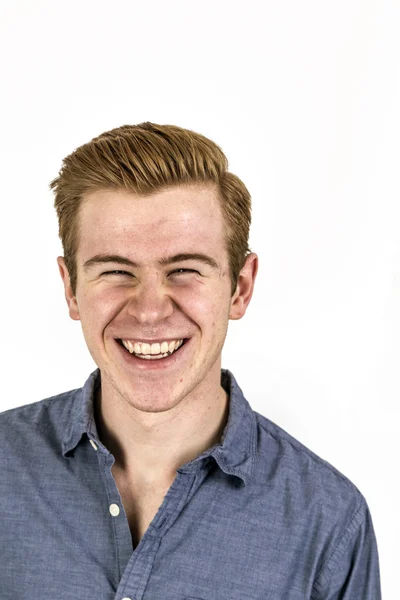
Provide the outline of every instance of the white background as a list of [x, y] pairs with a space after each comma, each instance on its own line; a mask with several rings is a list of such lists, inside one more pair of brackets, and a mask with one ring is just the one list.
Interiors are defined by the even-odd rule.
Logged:
[[180, 125], [207, 135], [224, 149], [232, 170], [245, 182], [253, 197], [253, 222], [250, 244], [261, 260], [254, 298], [244, 319], [230, 324], [222, 365], [233, 372], [253, 408], [278, 424], [349, 477], [365, 496], [371, 509], [380, 555], [383, 597], [398, 598], [399, 478], [400, 241], [399, 179], [400, 167], [400, 2], [383, 0], [239, 2], [233, 1], [103, 2], [3, 1], [0, 15], [1, 85], [1, 317], [2, 411], [80, 386], [95, 367], [85, 345], [79, 323], [69, 320], [56, 262], [61, 250], [49, 182], [57, 175], [64, 155], [109, 128], [146, 121]]

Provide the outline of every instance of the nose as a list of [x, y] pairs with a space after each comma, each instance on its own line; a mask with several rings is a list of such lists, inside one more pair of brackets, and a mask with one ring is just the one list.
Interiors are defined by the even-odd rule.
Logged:
[[163, 321], [173, 313], [174, 307], [174, 303], [165, 286], [159, 281], [157, 277], [151, 279], [138, 282], [131, 294], [128, 305], [128, 313], [136, 318], [140, 323], [153, 325]]

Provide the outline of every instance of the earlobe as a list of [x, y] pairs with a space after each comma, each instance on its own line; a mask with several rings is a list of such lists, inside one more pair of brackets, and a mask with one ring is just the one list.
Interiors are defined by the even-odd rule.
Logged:
[[62, 279], [64, 286], [65, 298], [68, 306], [69, 312], [71, 319], [76, 320], [80, 320], [79, 311], [77, 303], [76, 298], [73, 293], [71, 285], [70, 280], [69, 274], [63, 257], [58, 257], [57, 259], [60, 275]]
[[231, 301], [231, 309], [229, 315], [229, 320], [237, 320], [243, 317], [245, 313], [246, 309], [243, 302], [243, 298], [238, 291], [238, 287]]
[[251, 253], [246, 258], [245, 263], [240, 272], [235, 293], [231, 301], [231, 308], [229, 316], [229, 319], [233, 320], [237, 320], [243, 317], [250, 302], [254, 289], [255, 280], [258, 270], [258, 257], [255, 253]]

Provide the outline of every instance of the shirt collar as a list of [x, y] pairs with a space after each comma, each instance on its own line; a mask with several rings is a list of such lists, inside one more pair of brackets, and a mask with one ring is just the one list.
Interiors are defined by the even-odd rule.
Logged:
[[[226, 369], [221, 369], [221, 384], [229, 396], [229, 413], [228, 420], [223, 433], [221, 441], [178, 469], [181, 472], [195, 472], [206, 462], [208, 462], [214, 458], [218, 465], [225, 473], [239, 477], [247, 485], [254, 471], [256, 454], [256, 418], [254, 413], [232, 373]], [[69, 424], [62, 442], [62, 451], [64, 456], [73, 451], [80, 441], [84, 434], [96, 443], [101, 444], [98, 436], [93, 409], [94, 393], [100, 385], [100, 372], [97, 368], [89, 377], [82, 388], [77, 391], [73, 401]]]
[[89, 377], [82, 388], [76, 390], [73, 400], [69, 421], [62, 443], [62, 452], [64, 457], [75, 449], [84, 434], [94, 441], [99, 442], [98, 434], [94, 417], [93, 402], [95, 393], [101, 382], [100, 375], [100, 370], [96, 369]]

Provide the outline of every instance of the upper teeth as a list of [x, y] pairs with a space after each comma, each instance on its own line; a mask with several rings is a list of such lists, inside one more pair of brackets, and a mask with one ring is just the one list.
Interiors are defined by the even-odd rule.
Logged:
[[162, 353], [171, 353], [180, 347], [183, 343], [183, 339], [179, 340], [175, 340], [170, 342], [164, 341], [157, 343], [152, 343], [152, 344], [137, 342], [133, 342], [129, 340], [121, 340], [125, 348], [131, 353], [147, 355], [156, 355]]

